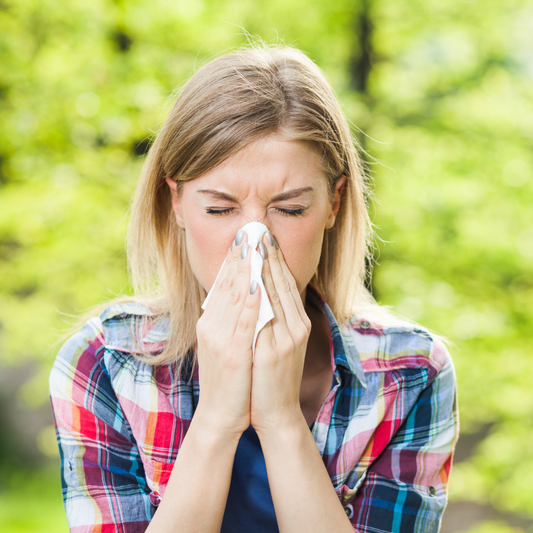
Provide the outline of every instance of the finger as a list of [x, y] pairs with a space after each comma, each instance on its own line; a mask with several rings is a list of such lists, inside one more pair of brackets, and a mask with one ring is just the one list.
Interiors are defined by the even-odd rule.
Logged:
[[[222, 324], [220, 318], [226, 310], [228, 304], [234, 307], [240, 302], [241, 304], [238, 313], [231, 313], [226, 317], [225, 324], [229, 326], [233, 334], [238, 317], [242, 308], [249, 287], [250, 273], [250, 254], [245, 254], [243, 260], [243, 254], [248, 246], [246, 233], [241, 237], [242, 241], [238, 244], [234, 241], [232, 247], [228, 253], [224, 266], [220, 275], [215, 283], [211, 297], [213, 304], [211, 311], [213, 319], [217, 320], [217, 325]], [[236, 319], [231, 324], [228, 320], [232, 318]]]
[[275, 339], [278, 340], [282, 339], [284, 335], [290, 335], [288, 328], [284, 309], [277, 289], [272, 276], [271, 266], [269, 261], [268, 250], [267, 251], [267, 259], [263, 259], [263, 268], [262, 268], [264, 284], [269, 298], [274, 315], [274, 317], [271, 322]]
[[261, 294], [260, 293], [261, 289], [255, 280], [251, 285], [246, 298], [244, 306], [238, 320], [236, 328], [233, 335], [234, 342], [234, 346], [240, 350], [252, 352], [252, 343], [259, 314]]
[[252, 248], [246, 243], [242, 244], [241, 255], [237, 260], [236, 267], [237, 271], [231, 288], [228, 293], [226, 300], [220, 304], [224, 306], [220, 317], [223, 319], [218, 321], [221, 340], [229, 337], [233, 337], [238, 326], [238, 323], [252, 288], [250, 284], [251, 274], [251, 264]]
[[217, 310], [219, 306], [219, 301], [226, 301], [230, 292], [234, 289], [235, 280], [237, 276], [243, 246], [247, 241], [247, 235], [243, 232], [239, 240], [239, 231], [237, 235], [226, 255], [225, 260], [217, 277], [213, 285], [211, 295], [204, 311], [205, 320], [209, 320], [214, 311], [219, 316]]
[[[285, 276], [288, 281], [294, 301], [301, 319], [304, 324], [310, 323], [309, 318], [305, 310], [305, 307], [295, 279], [290, 270], [284, 258], [282, 250], [278, 248], [276, 250], [277, 256], [283, 272]], [[265, 233], [265, 240], [268, 244], [268, 239]]]
[[[269, 287], [273, 286], [275, 292], [278, 296], [281, 309], [283, 310], [286, 326], [291, 333], [296, 332], [300, 330], [304, 321], [300, 314], [294, 295], [295, 293], [301, 302], [296, 283], [292, 274], [289, 280], [285, 274], [280, 261], [281, 251], [268, 242], [268, 238], [264, 238], [267, 242], [265, 246], [267, 250], [267, 259], [263, 264], [268, 263], [268, 275], [264, 276], [269, 280]], [[276, 322], [274, 325], [274, 331], [276, 331]]]

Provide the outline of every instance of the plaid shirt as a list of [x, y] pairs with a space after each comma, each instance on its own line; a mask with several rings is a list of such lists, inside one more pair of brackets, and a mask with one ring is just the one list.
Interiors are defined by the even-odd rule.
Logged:
[[[355, 530], [362, 532], [437, 532], [447, 500], [447, 487], [454, 447], [458, 436], [458, 418], [455, 375], [452, 362], [444, 345], [420, 327], [399, 320], [384, 326], [367, 317], [356, 315], [340, 326], [322, 297], [312, 288], [307, 294], [325, 310], [331, 330], [331, 357], [334, 376], [331, 390], [320, 408], [312, 433], [334, 487]], [[152, 367], [133, 357], [140, 345], [151, 353], [160, 352], [167, 338], [168, 320], [154, 321], [147, 309], [136, 302], [111, 306], [99, 317], [90, 319], [60, 350], [50, 376], [51, 400], [61, 458], [61, 476], [64, 502], [71, 533], [144, 532], [163, 495], [176, 458], [198, 403], [199, 389], [197, 369], [188, 368], [178, 377], [172, 365]]]

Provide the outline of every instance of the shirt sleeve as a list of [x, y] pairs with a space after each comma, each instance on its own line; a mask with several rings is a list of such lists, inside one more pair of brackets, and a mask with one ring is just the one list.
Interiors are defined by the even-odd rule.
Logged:
[[443, 343], [433, 340], [432, 356], [443, 362], [440, 370], [427, 380], [427, 384], [414, 403], [403, 423], [385, 449], [369, 468], [353, 502], [345, 508], [355, 530], [361, 533], [401, 532], [406, 533], [437, 533], [447, 501], [447, 488], [454, 448], [458, 437], [458, 410], [455, 371], [451, 359]]
[[150, 490], [147, 486], [140, 455], [128, 422], [125, 418], [104, 362], [105, 347], [100, 319], [94, 318], [87, 322], [81, 330], [67, 341], [58, 354], [50, 375], [50, 396], [61, 460], [61, 476], [63, 500], [71, 533], [136, 533], [145, 531], [155, 511], [150, 501]]

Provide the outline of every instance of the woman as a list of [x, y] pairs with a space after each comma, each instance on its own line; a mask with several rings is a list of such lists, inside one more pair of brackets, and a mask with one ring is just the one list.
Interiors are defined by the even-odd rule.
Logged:
[[[419, 326], [397, 319], [377, 305], [364, 287], [365, 260], [371, 228], [366, 209], [363, 172], [339, 104], [320, 70], [303, 53], [291, 48], [254, 47], [220, 57], [200, 69], [182, 89], [147, 158], [133, 203], [129, 240], [129, 261], [138, 297], [108, 305], [99, 316], [89, 320], [61, 349], [50, 376], [51, 396], [62, 462], [63, 495], [71, 531], [228, 532], [437, 531], [446, 502], [447, 483], [458, 430], [455, 380], [452, 363], [442, 342]], [[252, 345], [263, 289], [275, 315], [259, 332]], [[241, 228], [252, 221], [267, 228], [256, 250], [248, 245], [248, 236]], [[251, 255], [261, 253], [263, 282], [250, 284]], [[211, 290], [204, 313], [200, 307]]]

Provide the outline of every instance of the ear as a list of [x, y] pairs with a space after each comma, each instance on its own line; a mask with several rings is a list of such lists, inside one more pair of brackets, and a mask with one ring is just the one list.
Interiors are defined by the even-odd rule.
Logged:
[[170, 177], [166, 177], [165, 179], [171, 193], [172, 208], [174, 212], [178, 226], [185, 229], [185, 224], [181, 212], [180, 208], [181, 202], [177, 190], [177, 182]]
[[335, 222], [340, 206], [341, 201], [341, 197], [344, 191], [346, 184], [347, 177], [343, 175], [337, 179], [335, 186], [335, 191], [333, 200], [331, 204], [331, 207], [326, 224], [326, 229], [330, 229], [334, 226]]

